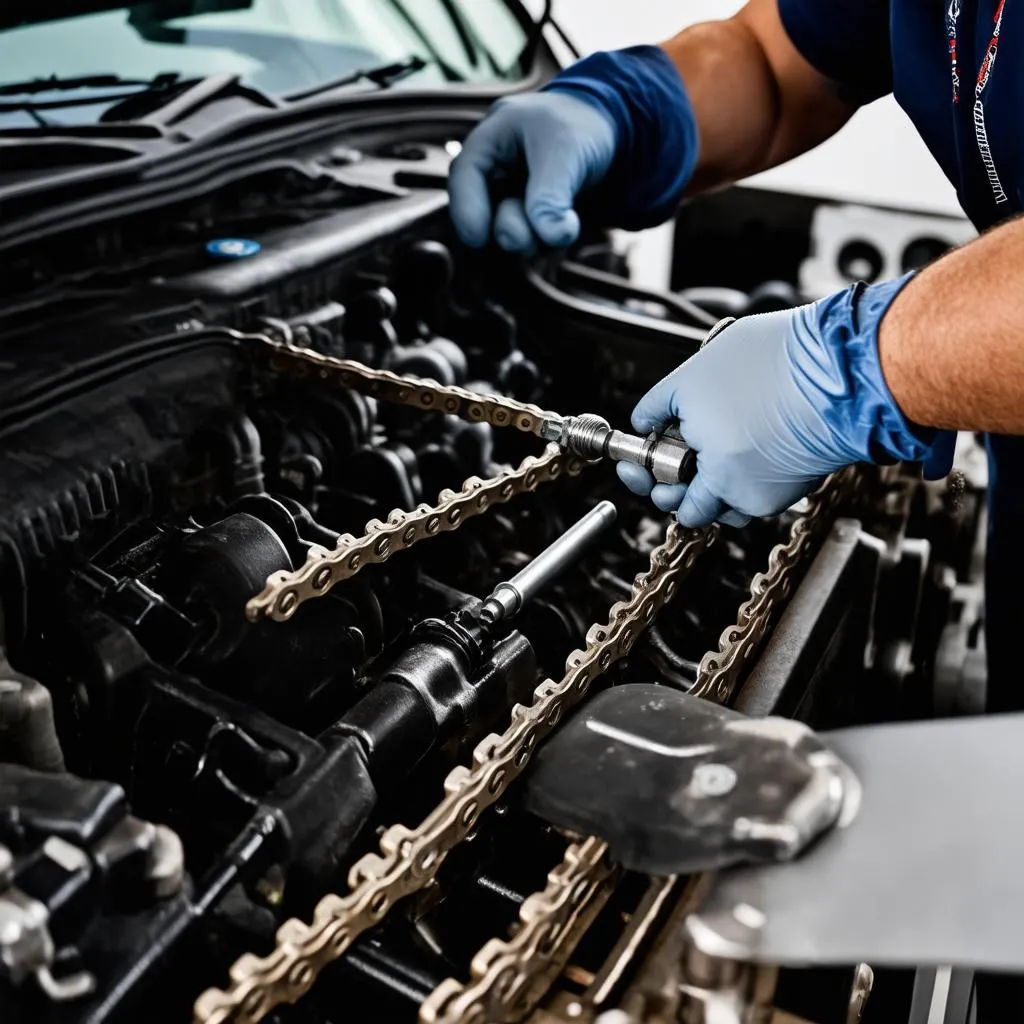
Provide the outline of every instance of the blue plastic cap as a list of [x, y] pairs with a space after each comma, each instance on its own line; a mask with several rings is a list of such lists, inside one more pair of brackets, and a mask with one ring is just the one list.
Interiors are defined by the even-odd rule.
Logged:
[[227, 238], [213, 240], [207, 243], [206, 250], [214, 258], [230, 260], [247, 258], [256, 254], [262, 249], [260, 243], [249, 239]]

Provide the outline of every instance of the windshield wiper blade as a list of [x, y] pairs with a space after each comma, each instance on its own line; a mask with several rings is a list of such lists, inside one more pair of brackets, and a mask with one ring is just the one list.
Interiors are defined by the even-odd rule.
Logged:
[[313, 87], [286, 95], [284, 99], [290, 102], [300, 102], [337, 89], [341, 89], [367, 80], [383, 89], [423, 70], [428, 66], [428, 62], [418, 56], [413, 56], [405, 60], [369, 69], [361, 69], [336, 79], [326, 81]]
[[[161, 95], [173, 91], [180, 78], [178, 72], [160, 74], [149, 80], [130, 79], [114, 74], [104, 74], [70, 77], [53, 76], [0, 85], [0, 96], [25, 96], [26, 98], [0, 103], [0, 114], [26, 112], [36, 121], [38, 128], [58, 127], [49, 124], [39, 112], [47, 110], [57, 110], [81, 106], [94, 106], [106, 103], [113, 104], [142, 95]], [[45, 101], [29, 98], [37, 93], [74, 91], [80, 89], [132, 88], [131, 92], [59, 98]]]
[[23, 95], [54, 91], [69, 91], [81, 88], [133, 87], [152, 88], [157, 89], [170, 86], [179, 80], [180, 74], [176, 72], [160, 74], [151, 79], [133, 79], [110, 73], [71, 77], [63, 77], [55, 74], [45, 77], [10, 83], [0, 84], [0, 96]]
[[[279, 109], [281, 105], [276, 99], [242, 84], [237, 74], [215, 74], [192, 80], [181, 80], [180, 74], [163, 74], [141, 84], [144, 88], [128, 93], [95, 97], [71, 97], [48, 101], [26, 100], [0, 104], [0, 113], [26, 111], [37, 121], [36, 125], [0, 129], [0, 135], [6, 136], [51, 134], [67, 137], [158, 137], [166, 135], [169, 127], [213, 102], [237, 96], [264, 108]], [[39, 111], [103, 103], [111, 104], [94, 124], [53, 125], [41, 116]], [[114, 76], [97, 76], [61, 80], [61, 84], [49, 88], [88, 88], [96, 83], [122, 85], [126, 83]], [[14, 91], [17, 85], [2, 87]]]

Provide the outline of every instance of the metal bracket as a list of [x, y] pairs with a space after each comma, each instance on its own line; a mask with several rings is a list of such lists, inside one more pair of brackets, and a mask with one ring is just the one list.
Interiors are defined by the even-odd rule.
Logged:
[[526, 799], [532, 812], [573, 833], [598, 836], [609, 843], [611, 857], [631, 869], [654, 875], [673, 875], [712, 870], [735, 864], [792, 859], [838, 821], [846, 797], [857, 788], [851, 773], [805, 724], [779, 718], [751, 719], [718, 705], [658, 685], [633, 685], [613, 688], [597, 697], [540, 752]]
[[890, 724], [824, 733], [821, 738], [854, 770], [862, 788], [860, 806], [794, 864], [746, 867], [719, 875], [688, 927], [692, 939], [706, 953], [779, 966], [829, 966], [867, 962], [876, 967], [959, 967], [1024, 973], [1024, 934], [1016, 909], [1024, 903], [1024, 818], [1013, 810], [1012, 792], [1024, 775], [1024, 714], [969, 719]]

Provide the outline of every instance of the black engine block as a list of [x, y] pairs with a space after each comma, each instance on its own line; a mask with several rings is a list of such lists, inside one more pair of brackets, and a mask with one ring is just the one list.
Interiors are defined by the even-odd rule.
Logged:
[[[203, 989], [221, 985], [238, 956], [272, 950], [276, 930], [290, 915], [306, 919], [324, 894], [346, 891], [348, 871], [396, 821], [412, 828], [438, 804], [444, 778], [553, 678], [645, 570], [665, 534], [665, 517], [620, 488], [609, 465], [592, 465], [360, 571], [283, 622], [246, 616], [246, 604], [272, 578], [398, 510], [412, 510], [473, 478], [495, 478], [539, 451], [538, 439], [274, 372], [256, 335], [330, 357], [570, 413], [595, 412], [622, 424], [646, 387], [693, 352], [722, 309], [632, 287], [622, 260], [603, 237], [590, 238], [565, 258], [542, 257], [523, 267], [498, 253], [466, 254], [448, 237], [444, 194], [430, 174], [438, 143], [425, 140], [417, 174], [391, 196], [321, 173], [263, 172], [201, 201], [167, 208], [146, 228], [126, 217], [65, 239], [61, 252], [27, 244], [12, 260], [3, 314], [5, 371], [0, 377], [0, 821], [0, 1020], [21, 1024], [185, 1020]], [[465, 978], [472, 955], [492, 937], [506, 934], [566, 847], [566, 836], [528, 811], [513, 787], [452, 853], [431, 882], [356, 941], [302, 1002], [273, 1019], [320, 1024], [346, 1019], [409, 1020], [446, 977]], [[690, 693], [728, 630], [801, 515], [722, 532], [659, 617], [601, 677], [600, 687], [652, 681]], [[838, 609], [823, 605], [813, 636], [831, 635], [818, 665], [794, 667], [785, 700], [821, 724], [867, 716], [881, 675], [846, 665], [851, 685], [817, 690], [823, 666], [866, 643], [873, 624], [851, 619], [852, 595]], [[867, 475], [858, 506], [896, 546], [909, 530], [934, 538], [937, 559], [952, 563], [977, 520], [970, 498], [951, 510], [914, 480]], [[507, 622], [489, 621], [481, 603], [602, 500], [617, 505], [618, 523]], [[577, 952], [592, 963], [612, 946], [641, 892], [636, 878], [620, 887]], [[216, 263], [202, 249], [212, 227], [259, 233], [263, 251], [251, 259]], [[923, 672], [930, 648], [914, 624], [870, 642], [910, 645]], [[790, 285], [776, 284], [747, 297], [753, 311], [798, 300]], [[874, 594], [885, 559], [876, 549], [855, 586]], [[88, 272], [65, 265], [76, 236], [91, 256]], [[767, 616], [744, 668], [765, 640]], [[909, 702], [917, 675], [900, 679]], [[359, 172], [372, 181], [372, 151]], [[919, 599], [942, 603], [941, 587]]]

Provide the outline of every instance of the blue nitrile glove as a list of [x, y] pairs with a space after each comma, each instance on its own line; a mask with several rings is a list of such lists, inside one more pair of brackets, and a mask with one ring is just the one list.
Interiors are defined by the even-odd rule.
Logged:
[[[581, 232], [576, 197], [587, 189], [588, 206], [602, 226], [636, 230], [663, 222], [675, 212], [698, 159], [697, 125], [682, 80], [670, 58], [657, 46], [644, 46], [595, 54], [562, 71], [542, 91], [498, 100], [485, 120], [472, 132], [452, 166], [449, 186], [451, 212], [458, 237], [470, 247], [482, 247], [493, 237], [506, 251], [530, 253], [541, 243], [552, 247], [572, 245]], [[492, 189], [506, 194], [494, 214]]]
[[894, 401], [883, 378], [878, 352], [878, 327], [887, 308], [911, 275], [897, 281], [871, 286], [858, 285], [817, 302], [795, 309], [744, 318], [725, 328], [709, 344], [653, 388], [636, 406], [632, 419], [634, 429], [643, 435], [662, 425], [678, 422], [683, 439], [697, 452], [698, 473], [689, 485], [656, 485], [645, 469], [620, 462], [618, 475], [634, 493], [648, 495], [662, 511], [675, 511], [681, 525], [697, 528], [716, 521], [740, 527], [752, 518], [784, 511], [831, 473], [856, 462], [924, 461], [926, 472], [938, 477], [948, 473], [954, 434], [909, 424]]

